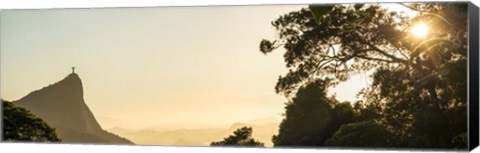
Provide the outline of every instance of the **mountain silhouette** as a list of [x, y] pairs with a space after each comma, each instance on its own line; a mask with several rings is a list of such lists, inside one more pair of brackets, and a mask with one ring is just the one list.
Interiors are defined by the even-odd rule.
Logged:
[[133, 144], [131, 141], [103, 130], [95, 118], [93, 114], [84, 101], [83, 96], [83, 88], [81, 78], [75, 73], [71, 73], [64, 79], [56, 83], [35, 91], [16, 101], [14, 103], [27, 109], [41, 118], [51, 126], [55, 128], [58, 136], [63, 142], [72, 143], [93, 143], [116, 144]]

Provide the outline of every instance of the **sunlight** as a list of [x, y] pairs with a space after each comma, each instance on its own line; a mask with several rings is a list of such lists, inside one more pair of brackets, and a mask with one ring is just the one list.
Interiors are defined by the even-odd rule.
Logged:
[[422, 22], [417, 24], [411, 29], [411, 33], [418, 37], [423, 37], [428, 34], [429, 29], [427, 25], [424, 23]]

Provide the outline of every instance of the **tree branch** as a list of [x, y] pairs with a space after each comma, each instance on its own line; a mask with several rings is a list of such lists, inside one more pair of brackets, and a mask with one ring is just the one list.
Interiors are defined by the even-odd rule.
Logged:
[[412, 11], [423, 12], [428, 12], [424, 10], [421, 10], [412, 6], [402, 3], [398, 3], [401, 5], [408, 8], [409, 9], [414, 10]]
[[397, 63], [397, 62], [389, 60], [377, 58], [368, 57], [364, 56], [356, 56], [363, 59], [364, 59], [377, 61], [391, 63]]
[[[419, 48], [428, 43], [434, 41], [441, 41], [438, 43], [450, 43], [450, 44], [452, 43], [448, 41], [440, 38], [433, 38], [426, 40], [417, 45], [412, 51], [411, 55], [410, 53], [410, 58], [414, 58], [412, 57], [418, 55], [421, 50], [418, 50]], [[426, 50], [428, 50], [432, 48], [431, 46], [429, 49]]]
[[[372, 50], [383, 55], [384, 56], [385, 56], [395, 62], [402, 63], [408, 65], [408, 60], [402, 59], [397, 57], [393, 55], [391, 55], [387, 53], [383, 50], [372, 44], [363, 39], [361, 39], [357, 40], [369, 46], [370, 48], [371, 46], [371, 50]], [[359, 37], [360, 38], [366, 38], [364, 37], [363, 37], [361, 33], [359, 31], [355, 31], [356, 33]]]

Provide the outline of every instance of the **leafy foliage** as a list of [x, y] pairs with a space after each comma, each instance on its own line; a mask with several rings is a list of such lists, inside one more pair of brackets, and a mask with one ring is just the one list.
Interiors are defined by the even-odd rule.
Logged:
[[2, 100], [3, 106], [3, 141], [24, 141], [47, 142], [57, 142], [62, 141], [56, 136], [55, 129], [46, 124], [43, 120], [37, 117], [24, 108], [16, 106], [10, 102], [6, 102]]
[[252, 128], [250, 127], [243, 127], [234, 131], [234, 135], [231, 135], [223, 140], [224, 141], [213, 142], [212, 141], [211, 146], [250, 146], [263, 147], [264, 145], [264, 143], [258, 141], [252, 138]]
[[322, 5], [320, 6], [310, 5], [309, 8], [311, 11], [314, 17], [317, 21], [322, 17], [331, 11], [332, 11], [333, 7], [334, 6], [328, 6]]
[[325, 88], [327, 87], [328, 81], [317, 80], [317, 81], [300, 88], [295, 97], [291, 101], [287, 102], [285, 109], [286, 109], [285, 118], [280, 125], [279, 134], [274, 136], [272, 140], [275, 146], [316, 146], [323, 145], [326, 140], [343, 124], [352, 122], [355, 116], [353, 109], [349, 103], [340, 103], [332, 97], [327, 97]]
[[280, 125], [279, 134], [273, 137], [273, 143], [277, 146], [283, 146], [287, 145], [294, 146], [310, 146], [321, 145], [328, 137], [326, 131], [327, 127], [332, 120], [332, 109], [329, 104], [332, 100], [328, 98], [324, 89], [326, 83], [318, 81], [318, 82], [310, 84], [299, 90], [295, 97], [291, 101], [287, 103], [285, 109], [286, 109], [285, 118]]
[[395, 137], [389, 129], [384, 125], [380, 123], [373, 120], [369, 120], [371, 121], [358, 122], [342, 125], [338, 131], [329, 139], [327, 140], [326, 145], [331, 146], [356, 147], [393, 147], [394, 145]]
[[[467, 66], [467, 3], [414, 3], [416, 4], [401, 4], [419, 13], [413, 18], [394, 12], [390, 12], [376, 4], [362, 5], [337, 5], [320, 9], [316, 6], [289, 13], [280, 17], [272, 23], [278, 33], [278, 38], [272, 41], [262, 40], [260, 46], [262, 53], [267, 54], [280, 47], [285, 48], [284, 60], [289, 71], [286, 75], [280, 76], [274, 90], [288, 97], [298, 92], [291, 102], [287, 103], [285, 119], [280, 126], [279, 134], [273, 138], [275, 144], [283, 144], [307, 146], [314, 145], [326, 145], [320, 141], [330, 138], [325, 133], [331, 121], [340, 121], [336, 125], [342, 127], [325, 143], [328, 145], [401, 147], [418, 148], [466, 148], [466, 140]], [[353, 105], [353, 114], [347, 113], [332, 115], [338, 104], [331, 98], [326, 98], [324, 91], [313, 94], [304, 94], [305, 87], [322, 80], [328, 80], [328, 83], [320, 85], [323, 91], [349, 78], [352, 74], [373, 69], [372, 84], [359, 93], [360, 99]], [[415, 36], [410, 30], [418, 23], [428, 24], [432, 31], [424, 37]], [[317, 103], [301, 103], [298, 97], [305, 99], [316, 99]], [[368, 139], [368, 135], [386, 138], [378, 142]], [[293, 123], [292, 118], [308, 116], [313, 119], [298, 119]], [[305, 109], [299, 109], [291, 113], [297, 105], [304, 105]], [[310, 131], [301, 128], [314, 126]], [[358, 140], [364, 142], [353, 142], [349, 140]], [[338, 118], [347, 119], [342, 122]], [[317, 97], [324, 97], [320, 101]], [[344, 110], [351, 110], [345, 106]], [[397, 139], [392, 142], [390, 138]]]
[[[435, 18], [429, 20], [431, 24], [439, 27], [438, 32], [442, 32], [429, 40], [421, 41], [414, 37], [410, 32], [412, 25], [428, 17], [431, 12], [410, 21], [406, 16], [393, 12], [389, 12], [377, 5], [364, 6], [358, 9], [353, 6], [337, 5], [328, 13], [319, 18], [318, 25], [309, 9], [304, 9], [284, 15], [271, 23], [279, 33], [279, 38], [273, 41], [263, 40], [260, 47], [263, 53], [268, 53], [282, 45], [286, 50], [284, 57], [287, 67], [291, 70], [284, 76], [280, 77], [275, 89], [278, 93], [289, 94], [313, 78], [327, 78], [337, 81], [343, 81], [349, 78], [350, 73], [373, 69], [383, 66], [402, 65], [427, 74], [431, 73], [434, 69], [425, 67], [434, 57], [427, 57], [428, 54], [419, 53], [433, 53], [428, 51], [437, 49], [446, 55], [433, 55], [436, 57], [441, 56], [453, 56], [454, 52], [465, 56], [466, 50], [464, 44], [452, 43], [457, 41], [461, 43], [466, 42], [465, 30], [452, 28], [440, 28], [446, 24]], [[443, 8], [439, 6], [436, 10]]]
[[319, 18], [317, 23], [309, 9], [303, 9], [297, 12], [292, 12], [281, 17], [271, 24], [277, 29], [279, 35], [279, 39], [268, 43], [261, 43], [261, 48], [266, 48], [264, 44], [271, 46], [282, 44], [286, 51], [284, 56], [286, 64], [290, 71], [284, 76], [280, 77], [275, 89], [278, 93], [289, 94], [302, 84], [313, 78], [328, 78], [334, 81], [342, 81], [348, 79], [350, 73], [361, 70], [368, 70], [378, 66], [393, 63], [408, 63], [407, 59], [401, 56], [394, 56], [397, 54], [406, 54], [404, 50], [391, 49], [398, 48], [393, 42], [402, 39], [397, 35], [401, 35], [405, 32], [395, 28], [407, 23], [406, 18], [394, 13], [388, 13], [379, 6], [373, 5], [367, 8], [358, 10], [353, 7], [349, 7], [342, 5], [337, 5], [331, 9], [329, 13]]

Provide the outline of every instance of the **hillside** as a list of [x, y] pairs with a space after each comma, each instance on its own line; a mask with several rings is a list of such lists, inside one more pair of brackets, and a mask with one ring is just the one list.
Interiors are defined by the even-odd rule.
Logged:
[[64, 79], [56, 83], [35, 91], [16, 101], [14, 103], [29, 110], [36, 115], [55, 128], [58, 136], [63, 142], [70, 143], [94, 143], [117, 144], [133, 144], [131, 141], [108, 132], [102, 129], [91, 111], [84, 101], [83, 96], [83, 87], [80, 77], [75, 73], [71, 73]]

